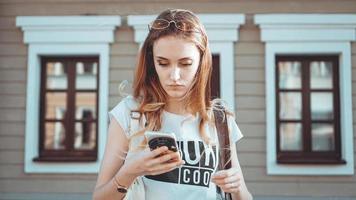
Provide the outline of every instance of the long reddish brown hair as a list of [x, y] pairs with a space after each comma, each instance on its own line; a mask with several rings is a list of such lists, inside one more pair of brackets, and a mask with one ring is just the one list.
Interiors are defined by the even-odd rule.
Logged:
[[[185, 96], [184, 100], [187, 109], [193, 113], [198, 113], [200, 117], [199, 129], [202, 139], [209, 144], [209, 137], [204, 130], [204, 125], [211, 122], [211, 115], [208, 114], [211, 107], [211, 96], [210, 87], [212, 67], [212, 57], [205, 28], [195, 14], [188, 10], [176, 9], [168, 9], [159, 14], [156, 19], [164, 19], [168, 21], [183, 21], [191, 26], [193, 31], [183, 31], [178, 29], [174, 26], [170, 26], [164, 29], [159, 30], [151, 29], [146, 38], [140, 50], [137, 63], [133, 87], [133, 96], [140, 104], [138, 111], [141, 115], [146, 117], [147, 123], [145, 130], [161, 130], [161, 117], [167, 98], [167, 94], [161, 85], [156, 71], [154, 66], [153, 53], [153, 46], [156, 41], [163, 37], [172, 36], [182, 38], [187, 41], [195, 44], [200, 53], [200, 63], [191, 87]], [[142, 134], [144, 130], [137, 132]]]

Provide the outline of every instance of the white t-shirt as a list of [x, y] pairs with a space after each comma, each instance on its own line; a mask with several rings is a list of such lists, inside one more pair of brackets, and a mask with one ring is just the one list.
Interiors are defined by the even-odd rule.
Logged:
[[[172, 132], [176, 134], [177, 142], [185, 164], [181, 167], [163, 174], [152, 176], [144, 176], [143, 181], [145, 186], [146, 196], [146, 200], [164, 200], [168, 199], [175, 200], [216, 200], [216, 188], [215, 184], [211, 182], [211, 176], [216, 170], [219, 158], [215, 146], [210, 147], [204, 143], [199, 134], [199, 115], [195, 116], [189, 115], [185, 116], [163, 111], [162, 126], [161, 131], [166, 132]], [[115, 106], [109, 113], [110, 119], [114, 117], [122, 127], [128, 137], [134, 132], [131, 129], [131, 110], [135, 110], [138, 105], [132, 96], [128, 96]], [[231, 142], [235, 142], [243, 137], [233, 117], [228, 117], [228, 124]], [[205, 128], [216, 142], [216, 128], [207, 125]]]

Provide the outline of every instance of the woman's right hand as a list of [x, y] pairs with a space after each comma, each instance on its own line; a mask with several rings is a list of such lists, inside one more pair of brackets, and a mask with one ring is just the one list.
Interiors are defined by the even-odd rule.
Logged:
[[142, 151], [135, 152], [131, 152], [126, 158], [122, 170], [126, 173], [132, 175], [136, 177], [146, 175], [156, 175], [165, 173], [170, 171], [186, 163], [181, 159], [179, 152], [173, 152], [169, 150], [167, 146], [163, 146], [151, 151], [148, 147]]

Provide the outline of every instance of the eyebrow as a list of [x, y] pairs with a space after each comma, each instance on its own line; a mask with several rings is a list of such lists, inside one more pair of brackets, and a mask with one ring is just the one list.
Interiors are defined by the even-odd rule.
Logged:
[[[182, 57], [184, 58], [180, 58], [179, 61], [184, 60], [194, 60], [190, 57]], [[156, 58], [164, 60], [170, 60], [166, 58], [164, 58], [166, 57], [157, 56]]]

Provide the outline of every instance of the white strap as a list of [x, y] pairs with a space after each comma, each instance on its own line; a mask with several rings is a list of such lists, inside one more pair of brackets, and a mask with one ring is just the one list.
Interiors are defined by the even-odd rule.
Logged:
[[145, 123], [146, 123], [146, 119], [144, 115], [142, 116], [141, 125], [140, 122], [141, 114], [137, 111], [131, 111], [130, 117], [131, 115], [130, 125], [129, 129], [130, 133], [131, 134], [136, 132], [143, 128]]

